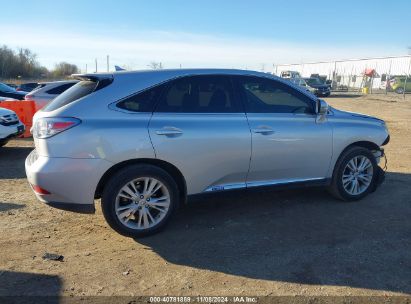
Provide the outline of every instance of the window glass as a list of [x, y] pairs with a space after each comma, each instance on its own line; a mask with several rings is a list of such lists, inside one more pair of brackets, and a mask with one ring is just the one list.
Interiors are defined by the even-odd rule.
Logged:
[[89, 81], [80, 81], [70, 88], [55, 98], [42, 109], [44, 111], [53, 111], [72, 102], [85, 96], [93, 92], [98, 84], [97, 82]]
[[154, 107], [164, 88], [164, 86], [157, 86], [127, 98], [118, 103], [117, 107], [130, 111], [137, 112], [152, 112]]
[[240, 80], [240, 85], [245, 93], [246, 108], [247, 112], [252, 113], [307, 113], [311, 114], [314, 113], [313, 108], [313, 101], [308, 97], [290, 86], [277, 81], [255, 77], [242, 77]]
[[208, 76], [194, 76], [177, 79], [170, 84], [168, 90], [163, 96], [156, 110], [158, 112], [194, 113], [223, 113], [238, 112], [238, 108], [234, 101], [231, 83], [230, 79], [225, 76]]
[[63, 84], [54, 88], [51, 89], [46, 92], [47, 93], [53, 95], [61, 94], [62, 93], [68, 89], [68, 88], [72, 87], [75, 83], [66, 83], [68, 84]]

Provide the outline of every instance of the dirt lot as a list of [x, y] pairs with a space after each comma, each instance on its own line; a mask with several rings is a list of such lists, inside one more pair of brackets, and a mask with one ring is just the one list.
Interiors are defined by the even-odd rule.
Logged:
[[[180, 211], [167, 230], [158, 235], [136, 241], [116, 234], [106, 225], [98, 203], [96, 215], [82, 215], [56, 210], [36, 201], [26, 182], [24, 170], [24, 159], [34, 146], [30, 140], [14, 140], [0, 151], [0, 295], [246, 295], [411, 295], [411, 98], [405, 101], [395, 96], [378, 95], [363, 97], [328, 97], [329, 104], [341, 109], [360, 112], [381, 117], [387, 121], [391, 134], [391, 142], [386, 148], [388, 159], [388, 173], [386, 181], [376, 192], [358, 203], [343, 203], [335, 200], [322, 189], [317, 189], [254, 193], [241, 193], [191, 200], [192, 204]], [[64, 262], [42, 260], [44, 252], [57, 253], [64, 256]]]

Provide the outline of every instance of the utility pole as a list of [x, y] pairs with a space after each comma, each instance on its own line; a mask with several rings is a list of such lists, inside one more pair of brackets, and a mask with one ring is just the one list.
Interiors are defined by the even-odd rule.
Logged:
[[85, 73], [87, 73], [88, 67], [86, 63], [85, 68]]
[[98, 69], [97, 64], [97, 58], [95, 58], [95, 72], [96, 74]]
[[390, 60], [389, 71], [388, 70], [388, 75], [386, 75], [386, 80], [385, 91], [386, 96], [387, 94], [388, 86], [390, 82], [389, 82], [391, 74], [392, 60]]
[[405, 80], [404, 84], [403, 95], [404, 100], [405, 98], [406, 89], [408, 77], [410, 73], [411, 63], [411, 54], [410, 57], [410, 62], [408, 68], [408, 69]]
[[107, 72], [109, 72], [109, 55], [107, 55]]

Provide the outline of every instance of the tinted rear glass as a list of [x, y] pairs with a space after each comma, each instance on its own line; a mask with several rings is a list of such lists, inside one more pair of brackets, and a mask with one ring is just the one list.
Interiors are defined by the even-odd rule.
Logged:
[[220, 75], [208, 75], [206, 76], [194, 76], [178, 79], [172, 82], [168, 90], [161, 99], [157, 107], [156, 112], [189, 113], [235, 113], [240, 111], [238, 106], [233, 97], [233, 91], [230, 79], [228, 77]]
[[57, 95], [62, 93], [68, 89], [68, 88], [72, 87], [75, 83], [67, 83], [53, 88], [47, 91], [46, 93], [53, 95]]
[[76, 84], [62, 93], [62, 94], [58, 96], [43, 108], [43, 111], [53, 111], [72, 102], [85, 96], [93, 92], [97, 86], [98, 82], [88, 81], [81, 81]]
[[141, 93], [134, 95], [123, 100], [117, 104], [117, 107], [124, 109], [128, 111], [137, 112], [152, 112], [157, 101], [161, 94], [164, 89], [164, 85], [161, 85], [147, 90]]

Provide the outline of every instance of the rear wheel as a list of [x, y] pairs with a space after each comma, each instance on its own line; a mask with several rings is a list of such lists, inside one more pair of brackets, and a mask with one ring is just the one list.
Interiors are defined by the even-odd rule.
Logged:
[[104, 189], [102, 197], [102, 209], [106, 220], [111, 227], [122, 235], [133, 237], [141, 237], [156, 233], [165, 227], [173, 213], [177, 208], [179, 195], [177, 185], [171, 176], [165, 171], [155, 166], [149, 165], [134, 165], [120, 171], [109, 180]]
[[361, 147], [352, 147], [343, 153], [337, 162], [332, 179], [332, 183], [330, 187], [330, 191], [336, 198], [347, 201], [359, 200], [374, 190], [377, 179], [378, 166], [374, 156], [369, 149]]

